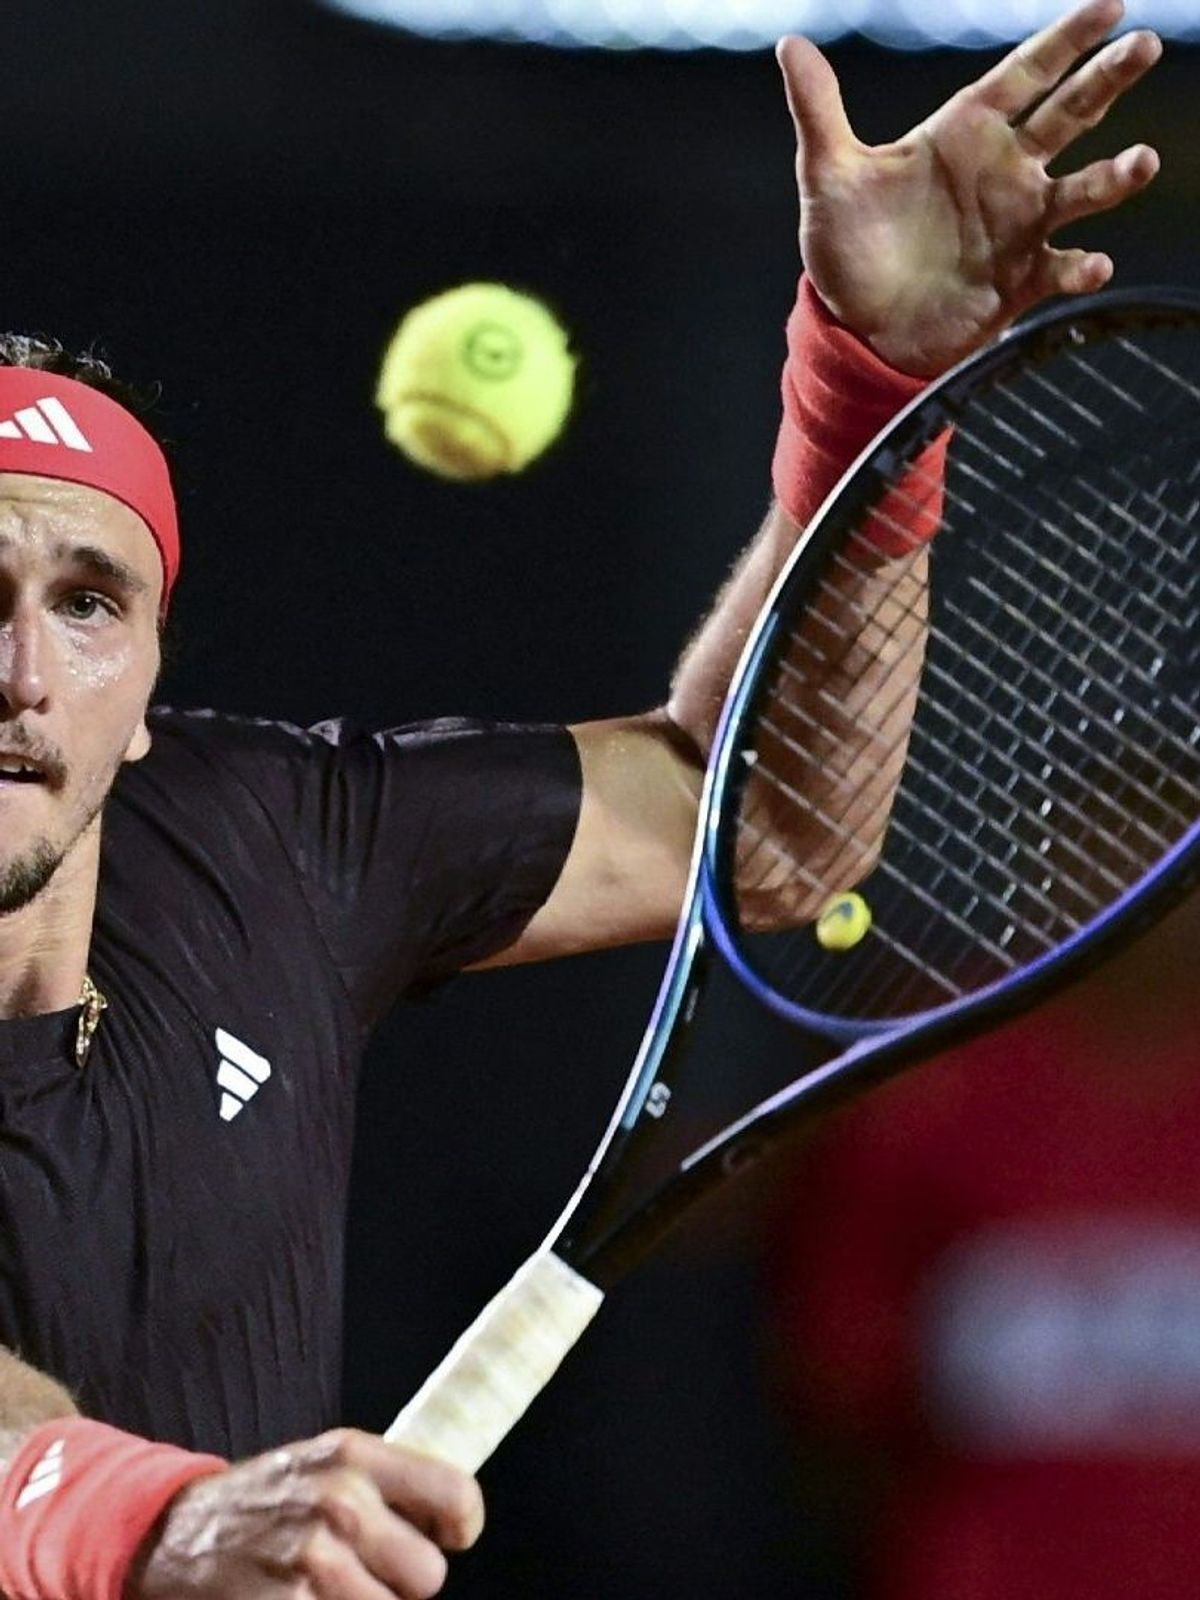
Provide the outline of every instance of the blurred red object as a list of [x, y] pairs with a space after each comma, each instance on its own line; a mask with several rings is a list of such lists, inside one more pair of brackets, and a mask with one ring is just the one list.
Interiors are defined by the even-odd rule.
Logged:
[[1200, 986], [1195, 979], [1200, 900], [1194, 900], [1125, 956], [1034, 1015], [879, 1091], [832, 1122], [804, 1156], [778, 1235], [776, 1300], [785, 1382], [807, 1421], [841, 1452], [853, 1441], [865, 1479], [882, 1462], [884, 1487], [867, 1530], [865, 1592], [875, 1600], [1076, 1600], [1183, 1600], [1200, 1592], [1196, 1550], [1200, 1513]]

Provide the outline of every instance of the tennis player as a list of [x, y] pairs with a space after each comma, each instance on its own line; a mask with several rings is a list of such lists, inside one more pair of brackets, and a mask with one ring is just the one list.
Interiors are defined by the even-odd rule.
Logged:
[[[868, 149], [850, 131], [831, 69], [811, 43], [791, 38], [779, 54], [798, 135], [805, 279], [791, 324], [773, 510], [684, 657], [663, 711], [569, 729], [449, 722], [372, 732], [338, 721], [310, 729], [149, 707], [181, 548], [168, 470], [157, 444], [99, 367], [11, 338], [0, 368], [0, 1341], [0, 1591], [11, 1600], [264, 1600], [287, 1595], [356, 1600], [433, 1595], [444, 1583], [447, 1553], [472, 1543], [483, 1519], [474, 1481], [362, 1432], [337, 1428], [344, 1214], [357, 1068], [370, 1027], [392, 1003], [467, 967], [524, 961], [666, 933], [682, 898], [703, 755], [741, 642], [799, 528], [851, 457], [920, 385], [1046, 296], [1098, 289], [1113, 271], [1107, 256], [1051, 247], [1057, 228], [1126, 200], [1153, 178], [1158, 158], [1143, 145], [1056, 179], [1044, 169], [1158, 58], [1154, 36], [1138, 32], [1090, 54], [1122, 17], [1121, 0], [1087, 0], [894, 145]], [[862, 754], [852, 748], [815, 778], [836, 806], [836, 773]], [[887, 581], [887, 549], [862, 582]], [[849, 737], [831, 712], [829, 748]], [[928, 534], [918, 511], [906, 537]]]

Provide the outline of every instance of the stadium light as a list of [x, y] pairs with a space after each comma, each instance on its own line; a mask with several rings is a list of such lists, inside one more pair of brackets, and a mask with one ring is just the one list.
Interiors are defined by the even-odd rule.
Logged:
[[[798, 32], [825, 41], [853, 32], [901, 49], [940, 45], [987, 46], [1018, 39], [1060, 14], [1064, 0], [318, 0], [326, 6], [360, 18], [431, 37], [450, 39], [485, 38], [572, 48], [684, 50], [705, 47], [732, 50], [764, 49], [784, 33]], [[1199, 0], [1141, 0], [1129, 7], [1128, 25], [1152, 27], [1167, 38], [1200, 40]]]

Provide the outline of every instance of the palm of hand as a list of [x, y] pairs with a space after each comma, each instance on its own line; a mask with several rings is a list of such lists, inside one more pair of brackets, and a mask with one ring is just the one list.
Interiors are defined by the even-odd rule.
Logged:
[[[1117, 204], [1149, 182], [1158, 168], [1155, 153], [1142, 145], [1058, 180], [1045, 167], [1084, 128], [1100, 121], [1112, 101], [1157, 59], [1159, 45], [1152, 35], [1131, 35], [1110, 45], [1048, 94], [1080, 53], [1100, 39], [1120, 12], [1119, 0], [1091, 0], [1082, 9], [1046, 30], [896, 143], [871, 148], [855, 138], [845, 117], [832, 69], [815, 48], [801, 40], [785, 42], [780, 54], [799, 136], [797, 168], [802, 200], [801, 248], [812, 283], [831, 310], [894, 367], [921, 375], [939, 372], [980, 346], [1017, 316], [1050, 294], [1094, 291], [1108, 281], [1113, 263], [1100, 253], [1052, 248], [1049, 235], [1066, 223]], [[1012, 120], [1040, 101], [1020, 123]]]
[[1026, 158], [1008, 121], [994, 113], [952, 105], [898, 143], [870, 150], [850, 163], [847, 172], [805, 200], [801, 238], [802, 253], [815, 285], [836, 315], [875, 345], [891, 364], [907, 371], [939, 371], [990, 337], [1040, 296], [1050, 183], [1039, 164]]

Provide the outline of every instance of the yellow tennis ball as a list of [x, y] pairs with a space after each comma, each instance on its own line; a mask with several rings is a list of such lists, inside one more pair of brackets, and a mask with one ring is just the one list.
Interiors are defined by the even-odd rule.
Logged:
[[822, 909], [816, 924], [816, 937], [823, 948], [836, 951], [849, 950], [860, 942], [871, 926], [872, 916], [867, 902], [858, 893], [848, 892], [832, 897]]
[[419, 466], [450, 479], [478, 480], [521, 471], [551, 443], [561, 431], [572, 402], [576, 361], [569, 349], [567, 334], [543, 303], [497, 283], [472, 283], [445, 292], [411, 309], [400, 324], [386, 351], [375, 398], [384, 415], [386, 436]]

